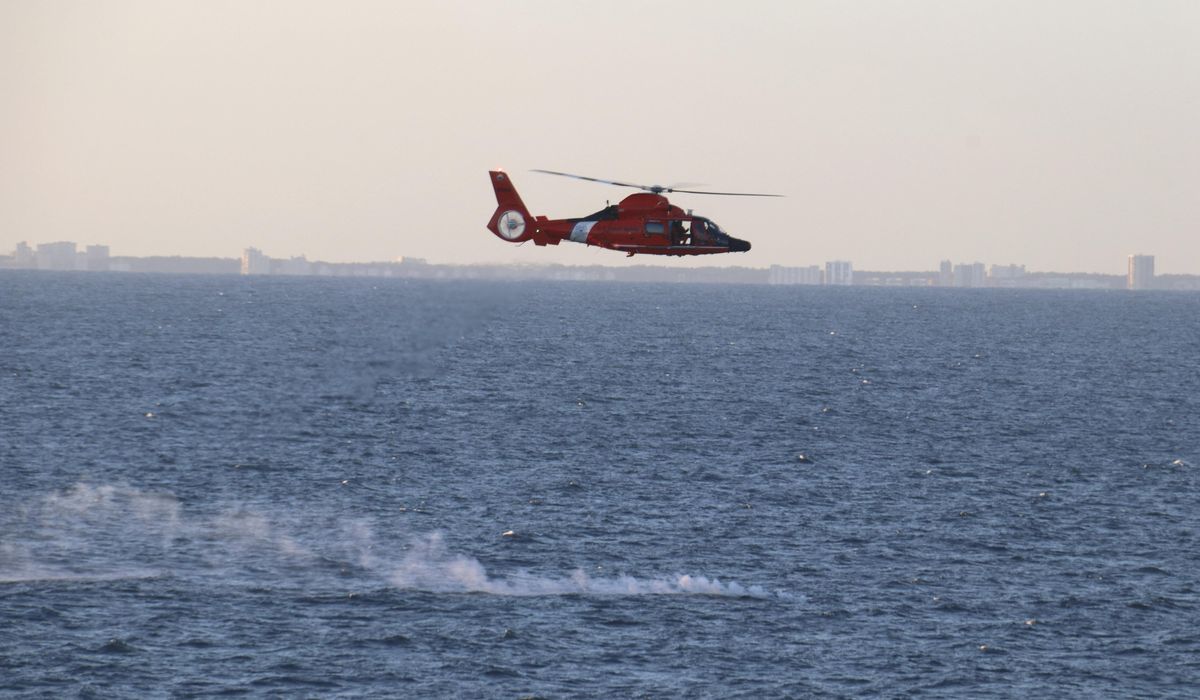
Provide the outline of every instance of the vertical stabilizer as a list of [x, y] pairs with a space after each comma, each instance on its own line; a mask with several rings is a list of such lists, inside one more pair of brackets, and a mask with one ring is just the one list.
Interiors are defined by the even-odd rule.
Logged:
[[501, 171], [489, 171], [497, 201], [497, 207], [487, 226], [495, 235], [509, 242], [522, 242], [532, 238], [534, 231], [534, 219], [530, 214], [507, 174]]

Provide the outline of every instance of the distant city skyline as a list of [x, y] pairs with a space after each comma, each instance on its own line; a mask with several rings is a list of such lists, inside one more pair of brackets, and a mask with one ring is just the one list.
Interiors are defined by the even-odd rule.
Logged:
[[[81, 263], [76, 263], [74, 268], [62, 261], [71, 256], [107, 259], [112, 253], [108, 244], [83, 244], [73, 241], [31, 242], [22, 239], [8, 252], [0, 250], [0, 267], [39, 268], [34, 251], [44, 251], [43, 260], [52, 257], [60, 262], [42, 265], [42, 269], [89, 269]], [[1004, 263], [962, 262], [943, 258], [928, 266], [902, 270], [895, 268], [873, 268], [884, 270], [912, 272], [934, 272], [941, 286], [954, 286], [966, 276], [971, 280], [1015, 277], [1036, 271], [1022, 263]], [[847, 260], [832, 260], [809, 264], [785, 265], [776, 262], [756, 265], [748, 263], [744, 257], [724, 255], [714, 257], [727, 264], [705, 267], [723, 267], [776, 268], [794, 270], [788, 274], [809, 280], [813, 268], [821, 278], [847, 279], [853, 276], [854, 261]], [[1124, 256], [1119, 260], [1121, 271], [1069, 270], [1040, 270], [1036, 272], [1090, 275], [1120, 275], [1129, 279], [1132, 289], [1136, 262], [1139, 277], [1149, 279], [1155, 276], [1156, 256], [1138, 253]], [[140, 256], [118, 251], [117, 257], [163, 257], [238, 258], [241, 266], [253, 269], [267, 260], [307, 261], [309, 254], [302, 252], [274, 258], [256, 246], [242, 246], [239, 256], [231, 256], [227, 253], [210, 256], [189, 256], [176, 253]], [[503, 265], [507, 264], [530, 265], [565, 264], [540, 260], [537, 255], [514, 262], [493, 262], [459, 263], [398, 255], [391, 260], [336, 260], [331, 263], [352, 265], [420, 260], [422, 264], [450, 265], [463, 264]], [[671, 266], [689, 269], [680, 258], [648, 255], [636, 256], [636, 263], [623, 256], [616, 258], [618, 264], [612, 264], [607, 254], [603, 260], [576, 264], [620, 268], [640, 265]], [[969, 281], [956, 286], [983, 286]], [[1189, 276], [1195, 273], [1164, 273]], [[247, 256], [258, 261], [247, 263]]]
[[1127, 274], [1042, 272], [1028, 270], [1024, 264], [956, 263], [945, 258], [936, 269], [912, 270], [856, 270], [853, 261], [838, 260], [798, 267], [773, 264], [768, 267], [736, 266], [678, 267], [658, 256], [642, 256], [659, 264], [622, 266], [588, 265], [479, 263], [460, 265], [430, 263], [424, 259], [400, 257], [391, 261], [335, 262], [308, 259], [305, 255], [276, 258], [255, 247], [244, 248], [240, 257], [132, 256], [111, 256], [108, 245], [89, 245], [81, 250], [72, 240], [31, 245], [22, 240], [10, 255], [0, 254], [0, 269], [29, 269], [47, 271], [138, 272], [264, 276], [371, 277], [507, 279], [548, 279], [750, 283], [787, 286], [907, 286], [912, 287], [1104, 289], [1200, 291], [1200, 275], [1156, 275], [1154, 255], [1139, 254], [1127, 256]]
[[1152, 251], [1158, 273], [1200, 273], [1200, 136], [1200, 3], [1179, 0], [1133, 3], [1106, 0], [802, 3], [732, 4], [715, 0], [490, 3], [466, 0], [338, 3], [310, 0], [211, 3], [170, 0], [0, 2], [0, 251], [22, 240], [103, 242], [127, 255], [221, 256], [251, 244], [284, 258], [305, 254], [326, 261], [387, 260], [404, 254], [450, 264], [509, 263], [624, 266], [643, 262], [580, 246], [538, 249], [506, 245], [483, 228], [494, 206], [487, 170], [505, 168], [534, 214], [582, 217], [630, 190], [530, 173], [534, 167], [646, 183], [701, 182], [716, 190], [778, 192], [783, 200], [672, 194], [672, 200], [754, 244], [750, 252], [673, 262], [677, 267], [807, 265], [847, 259], [864, 269], [918, 270], [943, 259], [1024, 264], [1030, 269], [1124, 274], [1127, 255]]

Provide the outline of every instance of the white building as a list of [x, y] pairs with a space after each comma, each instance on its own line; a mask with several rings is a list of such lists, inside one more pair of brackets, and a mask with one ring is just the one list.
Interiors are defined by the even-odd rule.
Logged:
[[768, 272], [768, 284], [773, 285], [821, 285], [821, 271], [819, 266], [815, 265], [804, 267], [786, 267], [772, 264]]
[[33, 249], [25, 241], [21, 241], [17, 245], [14, 252], [14, 267], [21, 269], [31, 269], [36, 268], [36, 256]]
[[985, 265], [980, 262], [968, 264], [959, 264], [954, 266], [954, 285], [957, 287], [983, 287], [986, 283], [986, 272]]
[[241, 260], [241, 275], [265, 275], [271, 273], [271, 259], [263, 254], [260, 250], [252, 247], [244, 250]]
[[988, 276], [992, 279], [1012, 279], [1022, 277], [1026, 274], [1025, 266], [1013, 264], [1007, 265], [998, 265], [994, 264], [989, 267]]
[[954, 278], [953, 265], [951, 260], [942, 260], [939, 267], [938, 286], [950, 287], [954, 285]]
[[84, 254], [84, 264], [83, 269], [90, 271], [109, 271], [109, 266], [110, 250], [108, 246], [102, 245], [88, 245]]
[[38, 245], [36, 254], [37, 270], [76, 270], [76, 244], [72, 242], [55, 242]]
[[827, 285], [853, 285], [853, 270], [851, 261], [828, 261], [825, 266], [825, 276], [824, 283]]
[[1128, 256], [1127, 288], [1133, 290], [1142, 290], [1151, 288], [1153, 284], [1155, 258], [1151, 255], [1136, 254]]
[[987, 276], [989, 285], [995, 287], [1014, 287], [1019, 285], [1021, 280], [1026, 274], [1026, 270], [1024, 265], [1009, 264], [1010, 265], [996, 265], [994, 264], [989, 267]]

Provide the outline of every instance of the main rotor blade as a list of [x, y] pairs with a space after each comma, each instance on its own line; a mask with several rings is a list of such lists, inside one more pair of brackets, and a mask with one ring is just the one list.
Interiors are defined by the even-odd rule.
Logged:
[[[654, 185], [650, 186], [633, 183], [622, 182], [562, 172], [539, 169], [533, 169], [532, 172], [568, 177], [587, 181], [639, 189], [657, 194], [662, 193], [672, 193], [677, 192], [707, 195], [730, 196], [777, 197], [783, 197], [785, 195], [758, 193], [716, 192], [685, 189], [679, 189], [673, 186]], [[689, 186], [693, 183], [680, 183], [682, 185]]]
[[567, 173], [540, 169], [533, 169], [532, 172], [536, 172], [561, 176], [612, 185], [636, 188], [651, 191], [651, 187], [638, 184], [609, 180]]
[[669, 190], [667, 191], [675, 192], [708, 195], [733, 196], [771, 197], [785, 197], [785, 195], [776, 194], [756, 193], [722, 192], [703, 191], [680, 189]]

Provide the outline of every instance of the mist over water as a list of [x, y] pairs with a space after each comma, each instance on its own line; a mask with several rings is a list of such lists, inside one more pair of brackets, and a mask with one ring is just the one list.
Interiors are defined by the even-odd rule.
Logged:
[[1197, 498], [1200, 296], [967, 290], [908, 290], [189, 277], [7, 273], [0, 276], [0, 593], [0, 675], [15, 696], [277, 695], [558, 696], [869, 696], [908, 694], [954, 697], [1188, 696], [1199, 680]]

